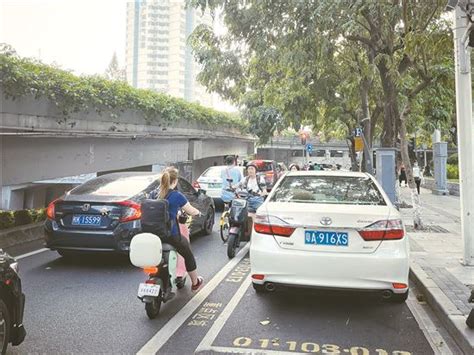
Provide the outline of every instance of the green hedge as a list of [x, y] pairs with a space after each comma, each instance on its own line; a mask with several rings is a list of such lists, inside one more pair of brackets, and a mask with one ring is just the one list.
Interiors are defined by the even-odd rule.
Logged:
[[447, 164], [447, 175], [448, 179], [459, 179], [459, 169], [458, 165]]
[[46, 209], [40, 209], [36, 210], [31, 210], [5, 211], [0, 211], [0, 230], [6, 229], [18, 226], [34, 223], [40, 222], [46, 219]]
[[7, 98], [14, 99], [28, 95], [33, 95], [37, 98], [46, 98], [55, 104], [62, 114], [66, 117], [75, 112], [95, 110], [100, 115], [104, 109], [114, 117], [127, 110], [134, 110], [142, 113], [149, 124], [155, 124], [168, 126], [174, 122], [181, 121], [201, 123], [206, 124], [214, 128], [218, 125], [226, 127], [236, 128], [243, 133], [248, 132], [247, 123], [237, 115], [221, 112], [150, 90], [136, 89], [121, 81], [111, 81], [99, 76], [77, 76], [67, 71], [52, 66], [46, 65], [36, 60], [18, 57], [9, 47], [0, 47], [0, 84]]

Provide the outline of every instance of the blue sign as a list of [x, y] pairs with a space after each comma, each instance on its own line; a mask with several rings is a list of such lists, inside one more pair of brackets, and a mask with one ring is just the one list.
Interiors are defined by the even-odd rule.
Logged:
[[313, 150], [313, 145], [311, 144], [307, 144], [306, 147], [306, 151], [308, 152], [312, 152]]
[[363, 136], [362, 135], [362, 128], [358, 127], [356, 128], [355, 128], [354, 132], [354, 136], [357, 137]]

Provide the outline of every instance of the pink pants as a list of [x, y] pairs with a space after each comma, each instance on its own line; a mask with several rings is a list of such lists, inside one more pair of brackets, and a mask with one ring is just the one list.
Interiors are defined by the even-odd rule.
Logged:
[[[176, 276], [179, 277], [184, 277], [186, 274], [186, 269], [184, 259], [182, 256], [178, 254], [178, 258]], [[189, 231], [188, 227], [184, 224], [179, 223], [179, 225], [181, 236], [185, 238], [189, 241]]]

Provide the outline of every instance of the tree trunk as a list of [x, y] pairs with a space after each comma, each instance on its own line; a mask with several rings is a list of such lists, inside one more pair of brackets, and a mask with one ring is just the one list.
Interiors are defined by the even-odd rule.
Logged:
[[359, 169], [354, 148], [354, 138], [350, 136], [347, 139], [349, 149], [349, 153], [351, 160], [351, 170], [354, 171], [358, 171]]
[[[369, 97], [370, 81], [367, 79], [363, 79], [360, 86], [361, 105], [362, 113], [361, 121], [362, 123], [362, 128], [366, 143], [367, 143], [367, 150], [371, 153], [371, 120], [369, 108]], [[367, 163], [366, 165], [367, 158], [362, 159], [362, 167], [363, 171], [367, 171]], [[369, 172], [373, 175], [373, 170]], [[367, 152], [364, 150], [364, 154]]]
[[385, 60], [381, 60], [377, 65], [380, 74], [384, 97], [384, 108], [383, 131], [381, 141], [383, 147], [395, 147], [397, 138], [399, 114], [398, 103], [398, 90], [393, 79], [390, 76], [389, 70], [386, 65]]
[[412, 165], [409, 156], [407, 136], [406, 124], [405, 120], [407, 115], [410, 110], [410, 106], [408, 102], [403, 109], [400, 118], [400, 144], [402, 160], [405, 167], [408, 183], [411, 193], [411, 198], [414, 211], [414, 228], [418, 229], [422, 228], [421, 209], [421, 203], [420, 196], [417, 191], [416, 184], [414, 179]]
[[370, 84], [368, 80], [364, 80], [360, 87], [361, 103], [362, 115], [361, 119], [362, 123], [362, 127], [369, 149], [371, 146], [371, 120], [369, 108], [369, 86]]

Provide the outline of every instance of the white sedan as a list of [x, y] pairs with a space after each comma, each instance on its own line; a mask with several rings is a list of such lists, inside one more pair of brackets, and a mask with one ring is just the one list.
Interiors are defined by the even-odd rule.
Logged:
[[409, 253], [409, 244], [400, 215], [376, 180], [368, 174], [355, 172], [327, 171], [288, 172], [278, 183], [262, 206], [257, 210], [250, 248], [251, 273], [253, 286], [257, 292], [273, 291], [280, 286], [296, 286], [348, 290], [367, 290], [380, 292], [382, 297], [397, 302], [404, 302], [408, 295]]
[[[210, 167], [204, 171], [201, 175], [193, 184], [194, 187], [198, 189], [202, 189], [206, 191], [206, 195], [216, 200], [220, 200], [222, 191], [222, 180], [221, 175], [223, 170], [227, 168], [227, 166], [223, 165], [221, 166], [214, 166]], [[244, 167], [239, 166], [237, 167], [241, 172], [242, 176], [244, 176], [245, 171]]]

